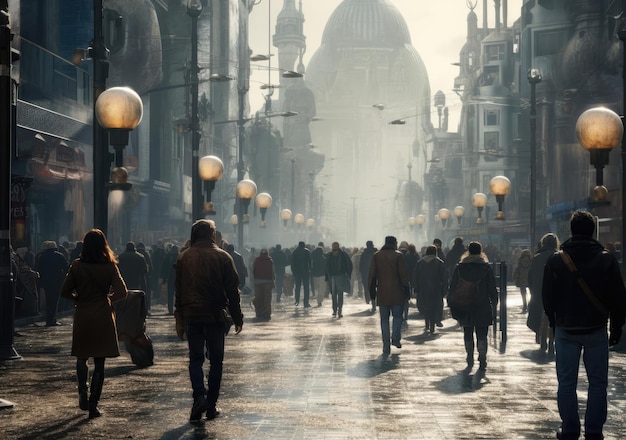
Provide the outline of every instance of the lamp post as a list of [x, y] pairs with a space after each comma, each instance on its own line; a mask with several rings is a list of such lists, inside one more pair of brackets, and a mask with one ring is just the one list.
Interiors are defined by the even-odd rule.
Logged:
[[298, 231], [300, 231], [305, 221], [305, 219], [304, 215], [299, 213], [295, 215], [294, 220], [297, 226]]
[[497, 197], [496, 198], [498, 205], [498, 211], [496, 215], [496, 220], [504, 220], [505, 218], [503, 210], [503, 205], [505, 196], [509, 193], [511, 184], [509, 179], [504, 176], [497, 176], [492, 178], [490, 182], [490, 192]]
[[609, 154], [612, 149], [620, 145], [622, 141], [623, 129], [623, 124], [620, 118], [616, 113], [609, 109], [604, 107], [596, 107], [587, 110], [580, 115], [576, 124], [576, 135], [581, 146], [586, 150], [590, 152], [590, 161], [596, 170], [596, 185], [593, 190], [591, 198], [592, 202], [603, 202], [608, 203], [608, 191], [603, 184], [603, 167], [609, 163]]
[[413, 230], [416, 223], [416, 221], [415, 217], [411, 216], [408, 219], [408, 224], [409, 228], [411, 231]]
[[456, 216], [457, 220], [457, 226], [460, 228], [465, 209], [463, 206], [456, 206], [454, 209], [454, 215]]
[[200, 159], [198, 165], [198, 170], [199, 178], [204, 182], [206, 197], [203, 204], [203, 215], [215, 215], [214, 206], [211, 200], [212, 191], [214, 190], [216, 182], [223, 176], [224, 166], [222, 161], [218, 157], [210, 155], [209, 156], [205, 156]]
[[[133, 90], [127, 87], [113, 87], [101, 93], [95, 104], [95, 111], [98, 122], [102, 127], [108, 130], [110, 143], [115, 149], [115, 167], [111, 173], [111, 181], [105, 184], [105, 188], [109, 190], [128, 190], [132, 187], [128, 180], [128, 173], [124, 166], [123, 151], [129, 140], [129, 133], [140, 124], [143, 114], [143, 104], [139, 95]], [[109, 204], [106, 199], [101, 202]]]
[[94, 35], [90, 50], [93, 63], [93, 113], [94, 117], [93, 124], [93, 193], [94, 215], [94, 226], [107, 235], [108, 231], [108, 190], [106, 186], [111, 160], [108, 148], [106, 129], [96, 122], [96, 103], [101, 93], [105, 91], [109, 68], [108, 56], [109, 52], [104, 43], [103, 28], [103, 0], [94, 0], [93, 5]]
[[238, 204], [238, 214], [239, 220], [237, 226], [238, 249], [243, 250], [243, 225], [249, 223], [248, 209], [250, 202], [256, 195], [257, 191], [257, 185], [251, 180], [246, 179], [238, 182], [236, 189]]
[[475, 193], [472, 198], [472, 202], [473, 206], [477, 208], [478, 216], [476, 220], [476, 224], [483, 224], [484, 220], [482, 217], [482, 212], [487, 202], [487, 196], [483, 193]]
[[527, 77], [530, 84], [531, 97], [530, 98], [530, 185], [530, 249], [534, 247], [536, 242], [535, 238], [536, 222], [536, 85], [542, 81], [542, 77], [541, 72], [536, 68], [529, 69]]
[[265, 229], [266, 225], [265, 217], [268, 208], [271, 207], [273, 199], [269, 193], [262, 192], [258, 194], [255, 199], [256, 203], [260, 210], [261, 214], [261, 222], [260, 227]]
[[[15, 298], [13, 290], [13, 277], [18, 274], [12, 274], [11, 255], [10, 249], [11, 243], [10, 237], [11, 211], [11, 182], [12, 136], [14, 124], [12, 117], [12, 101], [18, 97], [14, 93], [11, 75], [12, 62], [11, 47], [11, 31], [7, 1], [3, 1], [0, 7], [2, 14], [0, 14], [0, 65], [2, 69], [0, 75], [0, 131], [3, 147], [3, 155], [0, 161], [0, 177], [2, 181], [1, 190], [2, 205], [4, 210], [0, 222], [0, 266], [1, 270], [0, 279], [0, 359], [4, 360], [17, 359], [21, 357], [13, 347], [14, 339], [14, 320]], [[13, 403], [0, 398], [0, 407], [12, 407]]]
[[438, 216], [441, 221], [442, 227], [445, 229], [447, 225], [447, 221], [450, 217], [450, 212], [449, 210], [445, 208], [441, 208], [438, 212]]
[[203, 7], [200, 0], [188, 0], [186, 12], [191, 19], [191, 51], [190, 74], [191, 114], [191, 122], [190, 127], [191, 133], [192, 155], [192, 222], [201, 217], [200, 208], [202, 204], [201, 187], [201, 181], [199, 177], [199, 161], [200, 133], [198, 109], [198, 84], [199, 80], [198, 51], [198, 18], [202, 12]]
[[281, 209], [280, 217], [282, 221], [283, 225], [283, 228], [286, 229], [288, 224], [288, 222], [292, 217], [292, 211], [288, 209], [283, 209], [282, 211]]

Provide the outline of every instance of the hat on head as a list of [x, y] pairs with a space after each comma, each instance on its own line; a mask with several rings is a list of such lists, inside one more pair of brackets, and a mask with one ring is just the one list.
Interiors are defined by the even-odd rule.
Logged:
[[369, 249], [373, 248], [373, 241], [370, 240], [366, 242], [366, 247]]
[[44, 250], [51, 249], [57, 249], [57, 245], [55, 241], [44, 241], [42, 245], [42, 249]]
[[408, 246], [409, 248], [408, 242], [404, 241], [402, 241], [399, 246], [399, 249], [402, 250], [408, 250]]
[[469, 254], [474, 255], [478, 255], [482, 253], [482, 247], [480, 243], [478, 242], [471, 242], [468, 247], [468, 250]]

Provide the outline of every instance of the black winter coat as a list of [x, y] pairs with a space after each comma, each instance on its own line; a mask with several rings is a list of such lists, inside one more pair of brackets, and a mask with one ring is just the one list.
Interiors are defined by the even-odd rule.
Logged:
[[545, 265], [548, 260], [556, 251], [556, 249], [542, 247], [535, 255], [532, 260], [528, 275], [528, 284], [531, 294], [530, 300], [528, 306], [528, 311], [527, 326], [537, 334], [540, 330], [542, 317], [544, 313], [542, 295], [542, 288], [543, 276]]
[[469, 255], [462, 260], [456, 267], [452, 275], [448, 297], [448, 303], [453, 296], [455, 288], [459, 280], [459, 276], [468, 281], [479, 281], [479, 299], [469, 312], [462, 316], [458, 317], [461, 326], [466, 327], [487, 327], [493, 323], [498, 301], [498, 294], [496, 286], [495, 277], [492, 268], [478, 255]]
[[611, 253], [605, 250], [599, 242], [588, 236], [574, 236], [561, 245], [561, 249], [567, 252], [575, 265], [580, 276], [585, 280], [591, 291], [610, 313], [601, 312], [586, 295], [573, 275], [566, 266], [560, 254], [554, 253], [547, 262], [544, 273], [542, 294], [544, 309], [552, 326], [556, 325], [564, 329], [590, 332], [605, 327], [610, 316], [611, 330], [621, 328], [624, 324], [626, 309], [626, 291], [617, 261]]

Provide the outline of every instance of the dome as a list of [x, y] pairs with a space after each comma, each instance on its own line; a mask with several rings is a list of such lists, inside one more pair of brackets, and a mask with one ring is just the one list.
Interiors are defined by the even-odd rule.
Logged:
[[344, 0], [334, 11], [326, 25], [322, 38], [322, 45], [326, 44], [336, 47], [352, 47], [356, 46], [379, 47], [401, 47], [407, 44], [411, 45], [411, 38], [406, 22], [401, 14], [389, 0]]

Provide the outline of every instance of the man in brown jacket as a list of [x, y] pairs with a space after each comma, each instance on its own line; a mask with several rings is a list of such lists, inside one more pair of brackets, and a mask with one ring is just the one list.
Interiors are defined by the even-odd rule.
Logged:
[[[179, 254], [176, 264], [176, 292], [175, 303], [176, 331], [181, 340], [186, 332], [189, 346], [189, 371], [193, 392], [194, 401], [189, 422], [199, 422], [206, 411], [206, 419], [212, 420], [219, 415], [216, 405], [221, 383], [225, 336], [230, 328], [230, 318], [234, 322], [236, 335], [242, 331], [243, 317], [240, 306], [239, 279], [232, 257], [216, 245], [216, 232], [215, 223], [210, 220], [198, 220], [193, 225], [191, 231], [190, 248]], [[204, 375], [202, 367], [205, 355], [205, 347], [210, 364], [208, 376], [208, 391], [204, 384]]]
[[[409, 294], [409, 278], [403, 254], [397, 250], [397, 238], [388, 235], [385, 239], [385, 245], [373, 256], [369, 271], [368, 284], [370, 295], [375, 295], [380, 314], [381, 330], [383, 342], [383, 356], [390, 355], [390, 338], [391, 344], [401, 349], [401, 328], [403, 320], [403, 310]], [[390, 313], [393, 317], [393, 324], [391, 334], [389, 321]]]

